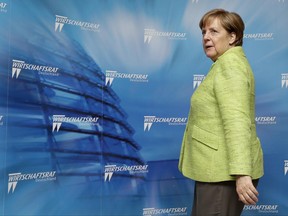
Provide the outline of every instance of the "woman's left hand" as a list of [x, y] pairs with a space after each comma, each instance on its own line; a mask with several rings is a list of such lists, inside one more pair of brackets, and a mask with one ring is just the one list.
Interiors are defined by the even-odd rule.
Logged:
[[244, 204], [249, 205], [255, 205], [258, 201], [258, 196], [259, 194], [257, 190], [254, 186], [252, 182], [252, 178], [249, 176], [237, 176], [236, 179], [236, 190], [239, 197], [239, 200], [243, 202]]

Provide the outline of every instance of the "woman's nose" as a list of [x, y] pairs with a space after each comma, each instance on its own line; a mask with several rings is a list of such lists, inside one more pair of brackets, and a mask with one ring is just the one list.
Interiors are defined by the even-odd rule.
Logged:
[[204, 35], [202, 36], [203, 38], [203, 40], [208, 40], [209, 38], [209, 34], [207, 32], [202, 34]]

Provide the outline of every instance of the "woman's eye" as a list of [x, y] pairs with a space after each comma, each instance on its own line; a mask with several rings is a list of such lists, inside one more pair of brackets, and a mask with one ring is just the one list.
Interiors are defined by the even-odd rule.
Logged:
[[211, 30], [211, 33], [216, 33], [218, 31], [215, 30]]

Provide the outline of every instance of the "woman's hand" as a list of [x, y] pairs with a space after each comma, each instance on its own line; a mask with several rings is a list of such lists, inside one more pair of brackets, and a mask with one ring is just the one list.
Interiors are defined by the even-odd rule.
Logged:
[[258, 201], [258, 197], [259, 193], [258, 192], [254, 186], [252, 182], [252, 178], [249, 176], [237, 176], [236, 179], [236, 190], [239, 197], [239, 200], [243, 202], [244, 204], [249, 205], [255, 205]]

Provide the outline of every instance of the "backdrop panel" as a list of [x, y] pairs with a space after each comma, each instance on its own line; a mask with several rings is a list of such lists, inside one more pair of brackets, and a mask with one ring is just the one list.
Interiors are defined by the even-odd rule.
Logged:
[[124, 0], [120, 1], [106, 0], [22, 0], [5, 0], [0, 3], [0, 168], [0, 215], [79, 215], [114, 216], [190, 215], [193, 193], [194, 182], [182, 176], [177, 167], [183, 132], [186, 125], [191, 95], [204, 79], [212, 63], [203, 53], [201, 42], [201, 32], [197, 24], [204, 13], [213, 8], [222, 8], [239, 13], [245, 22], [244, 48], [254, 71], [256, 83], [256, 115], [257, 129], [264, 150], [265, 174], [259, 183], [260, 200], [256, 206], [245, 206], [243, 215], [288, 215], [288, 173], [287, 123], [288, 119], [288, 49], [287, 38], [288, 0], [213, 0]]

